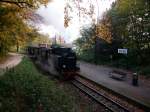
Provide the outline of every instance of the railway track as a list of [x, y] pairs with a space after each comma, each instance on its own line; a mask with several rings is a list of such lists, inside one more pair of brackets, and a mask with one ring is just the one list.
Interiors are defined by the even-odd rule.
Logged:
[[79, 80], [75, 78], [76, 79], [72, 80], [72, 84], [76, 87], [81, 91], [88, 95], [89, 96], [98, 103], [105, 106], [105, 108], [112, 112], [130, 112], [130, 111], [118, 103], [109, 98], [95, 89], [87, 85], [86, 85]]

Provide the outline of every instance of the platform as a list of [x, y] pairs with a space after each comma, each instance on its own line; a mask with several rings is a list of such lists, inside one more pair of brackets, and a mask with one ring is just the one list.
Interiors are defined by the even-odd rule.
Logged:
[[150, 88], [147, 84], [146, 86], [139, 78], [139, 86], [133, 86], [132, 83], [132, 79], [129, 75], [125, 81], [120, 81], [110, 78], [108, 74], [110, 74], [108, 73], [114, 69], [114, 68], [104, 66], [100, 66], [92, 64], [91, 64], [84, 62], [79, 62], [80, 66], [80, 74], [85, 77], [95, 82], [112, 90], [118, 93], [131, 99], [144, 105], [148, 107], [150, 107]]

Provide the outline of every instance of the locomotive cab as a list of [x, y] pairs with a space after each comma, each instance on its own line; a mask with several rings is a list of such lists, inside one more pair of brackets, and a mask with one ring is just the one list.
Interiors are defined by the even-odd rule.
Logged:
[[58, 48], [53, 48], [52, 52], [55, 56], [55, 66], [57, 70], [63, 72], [61, 71], [65, 72], [68, 71], [66, 72], [75, 71], [77, 70], [76, 67], [77, 69], [76, 64], [76, 55], [71, 49], [71, 48], [60, 47]]

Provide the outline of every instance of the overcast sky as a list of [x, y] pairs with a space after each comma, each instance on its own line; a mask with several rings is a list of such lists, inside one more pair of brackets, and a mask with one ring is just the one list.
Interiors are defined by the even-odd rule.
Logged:
[[[64, 37], [65, 41], [69, 43], [78, 38], [80, 34], [79, 33], [79, 29], [80, 27], [86, 25], [84, 24], [89, 24], [91, 21], [87, 19], [83, 21], [79, 21], [79, 17], [75, 15], [76, 11], [73, 12], [75, 13], [72, 13], [73, 18], [68, 28], [64, 28], [64, 7], [66, 2], [65, 1], [67, 0], [53, 0], [53, 2], [51, 2], [46, 6], [48, 7], [42, 6], [37, 10], [37, 13], [43, 17], [44, 20], [45, 21], [39, 24], [38, 24], [40, 32], [45, 34], [49, 34], [50, 37], [54, 37], [56, 35], [62, 35], [60, 36]], [[99, 10], [95, 2], [92, 1], [97, 1], [95, 0], [91, 0], [95, 5], [95, 16], [99, 16], [99, 18], [102, 14], [106, 9], [106, 8], [109, 9], [112, 2], [116, 0], [97, 0], [98, 2]], [[82, 0], [84, 1], [83, 4], [86, 8], [86, 5], [88, 8], [87, 2], [90, 0]], [[98, 12], [99, 11], [99, 15]]]

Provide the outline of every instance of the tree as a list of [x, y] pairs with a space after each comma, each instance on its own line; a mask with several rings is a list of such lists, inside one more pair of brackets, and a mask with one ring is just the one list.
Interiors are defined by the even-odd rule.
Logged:
[[150, 9], [147, 7], [149, 7], [147, 3], [148, 2], [144, 2], [146, 3], [145, 5], [145, 9], [143, 6], [143, 10], [136, 9], [140, 11], [137, 12], [136, 10], [132, 10], [132, 11], [129, 17], [130, 17], [130, 20], [127, 25], [127, 29], [129, 33], [128, 40], [126, 44], [126, 46], [132, 50], [133, 51], [135, 51], [135, 53], [137, 56], [137, 60], [138, 64], [142, 64], [142, 65], [147, 63], [150, 62], [149, 58], [147, 58], [147, 57], [150, 52], [150, 33], [149, 35], [150, 29], [150, 23], [149, 25], [150, 17]]
[[89, 50], [87, 49], [92, 49], [94, 46], [95, 30], [95, 26], [93, 25], [89, 26], [91, 27], [85, 27], [80, 30], [81, 36], [81, 37], [76, 40], [75, 43], [79, 52], [82, 53], [84, 51]]
[[51, 0], [1, 0], [0, 3], [3, 4], [7, 4], [14, 5], [20, 8], [36, 8], [41, 4], [47, 5], [46, 4]]
[[94, 56], [94, 52], [93, 52], [95, 44], [94, 46], [95, 41], [94, 43], [95, 35], [95, 25], [92, 25], [88, 27], [84, 27], [80, 30], [81, 36], [81, 37], [77, 39], [74, 43], [76, 46], [76, 51], [79, 57], [83, 59], [88, 61], [92, 61], [94, 57], [92, 56]]
[[[126, 56], [122, 56], [118, 55], [117, 50], [119, 48], [128, 48], [128, 57], [130, 65], [138, 66], [140, 65], [145, 66], [149, 65], [150, 61], [149, 57], [150, 51], [150, 23], [149, 25], [150, 17], [150, 1], [148, 0], [131, 0], [133, 1], [127, 0], [116, 0], [116, 2], [114, 2], [109, 10], [105, 12], [101, 20], [99, 20], [98, 24], [94, 25], [96, 26], [95, 31], [96, 32], [94, 37], [96, 37], [96, 35], [99, 40], [102, 40], [99, 45], [96, 44], [97, 43], [95, 38], [92, 38], [96, 45], [98, 46], [96, 52], [96, 54], [99, 54], [99, 49], [103, 50], [103, 47], [105, 51], [107, 47], [109, 52], [110, 52], [111, 52], [116, 60], [121, 60]], [[81, 52], [82, 50], [83, 52], [83, 48], [88, 49], [88, 47], [83, 47], [89, 42], [87, 41], [83, 41], [86, 40], [84, 36], [81, 36], [83, 37], [77, 40], [77, 45]], [[92, 50], [89, 54], [94, 52]], [[93, 44], [89, 43], [93, 46], [95, 45], [92, 43]], [[109, 53], [108, 54], [106, 53], [109, 57]], [[99, 46], [102, 48], [98, 48]], [[87, 36], [86, 38], [89, 36], [85, 35]]]
[[111, 28], [112, 30], [111, 26], [112, 28], [111, 24], [111, 20], [108, 14], [107, 13], [107, 12], [103, 14], [103, 17], [100, 21], [99, 19], [99, 23], [95, 26], [97, 27], [97, 32], [96, 32], [98, 37], [104, 40], [109, 43], [113, 42], [112, 41], [112, 39]]
[[[86, 1], [88, 0], [67, 0], [65, 5], [64, 12], [64, 26], [67, 27], [69, 26], [69, 23], [72, 19], [75, 14], [78, 18], [79, 16], [79, 21], [82, 21], [82, 18], [92, 20], [90, 21], [95, 22], [95, 18], [94, 16], [95, 12], [95, 8], [98, 8], [93, 5], [95, 5], [94, 3], [98, 1], [96, 0], [93, 1], [91, 0]], [[85, 4], [87, 5], [83, 5], [83, 3]]]
[[[17, 49], [18, 50], [19, 50], [19, 46], [26, 42], [28, 39], [27, 34], [33, 31], [31, 26], [28, 25], [26, 21], [30, 19], [31, 21], [31, 17], [34, 13], [34, 8], [35, 9], [39, 7], [38, 6], [41, 4], [47, 5], [45, 4], [48, 3], [49, 0], [19, 0], [21, 1], [15, 0], [0, 0], [0, 35], [0, 55], [6, 55], [8, 51], [11, 47], [12, 46], [16, 45]], [[29, 11], [32, 12], [33, 12], [32, 14], [30, 13], [29, 15]]]
[[37, 31], [35, 34], [34, 32], [34, 38], [31, 42], [32, 45], [37, 45], [42, 43], [51, 44], [51, 41], [48, 35], [39, 34]]
[[[118, 41], [121, 45], [121, 47], [125, 47], [129, 49], [129, 54], [131, 61], [134, 61], [134, 64], [142, 65], [150, 62], [148, 56], [149, 52], [149, 48], [150, 38], [149, 40], [150, 34], [148, 33], [150, 30], [150, 26], [148, 21], [150, 20], [150, 1], [148, 0], [131, 0], [133, 1], [127, 0], [117, 0], [112, 6], [112, 8], [108, 11], [108, 15], [109, 15], [111, 19], [112, 29], [112, 36], [114, 41]], [[144, 58], [145, 62], [143, 60]]]

